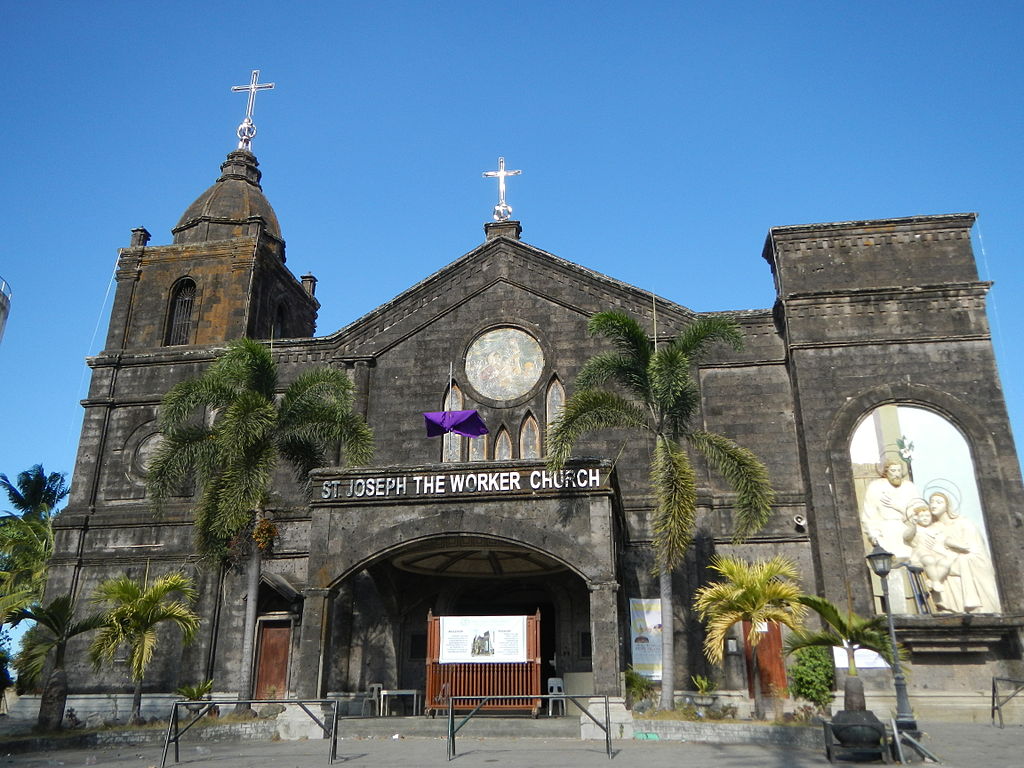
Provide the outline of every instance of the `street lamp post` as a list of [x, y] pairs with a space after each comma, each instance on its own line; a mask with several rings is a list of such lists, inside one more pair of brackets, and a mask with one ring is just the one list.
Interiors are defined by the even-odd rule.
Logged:
[[872, 552], [866, 556], [872, 570], [881, 579], [893, 662], [893, 675], [897, 701], [896, 725], [899, 730], [910, 732], [913, 736], [918, 733], [917, 724], [912, 711], [907, 690], [906, 680], [900, 664], [887, 578], [892, 568], [893, 554], [881, 548], [876, 542]]

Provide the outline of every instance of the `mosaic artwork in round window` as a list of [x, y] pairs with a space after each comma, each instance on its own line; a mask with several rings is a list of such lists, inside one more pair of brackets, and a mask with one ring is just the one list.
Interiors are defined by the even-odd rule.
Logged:
[[540, 378], [544, 368], [544, 354], [537, 340], [524, 331], [513, 328], [500, 328], [483, 333], [471, 344], [466, 357], [466, 372], [469, 383], [483, 396], [499, 401], [513, 400], [530, 392]]

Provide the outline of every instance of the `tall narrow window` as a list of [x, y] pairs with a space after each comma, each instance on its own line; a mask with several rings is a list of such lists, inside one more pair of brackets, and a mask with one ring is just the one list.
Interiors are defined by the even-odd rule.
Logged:
[[521, 427], [519, 440], [520, 444], [520, 457], [524, 459], [533, 459], [540, 458], [541, 454], [541, 443], [539, 426], [532, 414], [528, 414]]
[[[464, 437], [450, 432], [443, 435], [442, 462], [459, 462], [462, 457], [462, 450]], [[452, 411], [463, 410], [463, 395], [458, 385], [453, 380], [444, 400], [443, 410]]]
[[287, 332], [286, 311], [284, 301], [277, 305], [275, 316], [274, 325], [272, 331], [272, 339], [279, 339], [287, 337]]
[[477, 462], [478, 461], [485, 461], [488, 442], [488, 436], [484, 435], [477, 438], [473, 438], [469, 439], [469, 461]]
[[550, 429], [552, 424], [561, 414], [564, 407], [565, 399], [565, 394], [564, 389], [557, 376], [552, 376], [546, 392], [545, 411], [546, 429]]
[[503, 425], [499, 430], [495, 441], [494, 460], [509, 460], [513, 458], [512, 451], [512, 439]]
[[167, 345], [179, 345], [188, 344], [191, 339], [193, 306], [196, 294], [196, 285], [193, 280], [186, 278], [179, 281], [174, 289], [170, 305], [170, 315], [167, 330]]

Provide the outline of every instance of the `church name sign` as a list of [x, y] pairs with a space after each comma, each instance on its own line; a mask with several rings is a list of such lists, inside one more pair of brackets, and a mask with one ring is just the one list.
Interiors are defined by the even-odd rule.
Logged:
[[477, 494], [514, 493], [526, 491], [547, 492], [597, 488], [601, 486], [601, 474], [599, 468], [573, 468], [556, 471], [540, 470], [509, 470], [474, 472], [399, 474], [326, 480], [321, 483], [321, 499], [328, 500], [422, 496], [451, 496]]

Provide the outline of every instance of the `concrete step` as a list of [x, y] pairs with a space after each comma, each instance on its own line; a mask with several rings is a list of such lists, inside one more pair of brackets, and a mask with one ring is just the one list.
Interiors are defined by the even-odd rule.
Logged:
[[[510, 716], [476, 715], [458, 731], [457, 738], [492, 737], [537, 738], [580, 738], [580, 723], [578, 717], [549, 717], [542, 715], [535, 719], [527, 715], [519, 717]], [[445, 738], [447, 734], [447, 716], [439, 715], [435, 718], [422, 716], [416, 717], [340, 717], [338, 733], [340, 738], [356, 738], [379, 739], [391, 738], [396, 735], [400, 737], [426, 737]], [[463, 721], [464, 716], [456, 715], [455, 726]]]

